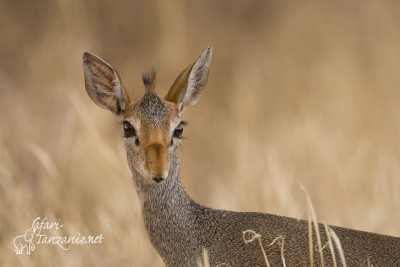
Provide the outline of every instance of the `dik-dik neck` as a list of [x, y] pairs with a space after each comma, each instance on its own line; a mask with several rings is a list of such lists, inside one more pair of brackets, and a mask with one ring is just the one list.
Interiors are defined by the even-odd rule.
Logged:
[[[135, 172], [133, 176], [135, 184], [141, 204], [144, 222], [151, 242], [168, 265], [169, 266], [177, 266], [177, 263], [182, 261], [182, 258], [192, 259], [189, 254], [202, 248], [199, 243], [198, 234], [196, 230], [198, 225], [197, 214], [201, 211], [202, 207], [196, 203], [187, 195], [179, 178], [179, 163], [177, 159], [173, 159], [170, 163], [170, 170], [169, 175], [165, 180], [160, 183], [149, 182]], [[196, 264], [188, 261], [189, 266]], [[199, 256], [201, 251], [198, 251]]]
[[179, 175], [179, 160], [175, 157], [170, 158], [170, 168], [168, 177], [160, 183], [156, 183], [145, 178], [135, 171], [133, 171], [133, 178], [140, 202], [143, 210], [145, 207], [154, 209], [158, 207], [167, 208], [173, 208], [179, 206], [183, 207], [187, 205], [193, 205], [194, 201], [188, 196], [180, 180]]

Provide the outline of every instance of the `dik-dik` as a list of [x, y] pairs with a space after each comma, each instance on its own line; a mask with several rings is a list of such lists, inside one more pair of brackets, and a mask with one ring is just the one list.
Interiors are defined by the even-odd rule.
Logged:
[[[400, 266], [400, 238], [381, 235], [331, 226], [341, 243], [341, 251], [339, 244], [333, 247], [325, 224], [310, 230], [308, 221], [262, 213], [225, 211], [205, 207], [192, 200], [185, 191], [179, 176], [179, 161], [176, 151], [180, 143], [185, 124], [182, 118], [183, 111], [198, 101], [207, 82], [212, 55], [211, 44], [195, 62], [182, 71], [164, 98], [156, 94], [156, 73], [154, 69], [142, 77], [145, 89], [142, 99], [131, 99], [122, 84], [120, 76], [112, 66], [93, 54], [84, 53], [83, 61], [86, 90], [90, 97], [98, 106], [110, 110], [123, 125], [125, 146], [129, 165], [141, 205], [144, 222], [151, 242], [161, 256], [167, 266], [196, 266], [204, 248], [208, 250], [210, 266], [309, 266], [313, 264], [319, 266], [342, 266], [346, 262], [348, 266]], [[248, 242], [243, 234], [247, 230], [254, 230], [253, 236], [261, 239], [262, 250], [259, 242]]]

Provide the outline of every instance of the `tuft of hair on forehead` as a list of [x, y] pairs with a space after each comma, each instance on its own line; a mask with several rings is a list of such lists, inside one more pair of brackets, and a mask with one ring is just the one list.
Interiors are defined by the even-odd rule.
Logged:
[[146, 91], [155, 91], [156, 85], [156, 70], [153, 66], [147, 73], [142, 73], [142, 80], [144, 85], [146, 89]]

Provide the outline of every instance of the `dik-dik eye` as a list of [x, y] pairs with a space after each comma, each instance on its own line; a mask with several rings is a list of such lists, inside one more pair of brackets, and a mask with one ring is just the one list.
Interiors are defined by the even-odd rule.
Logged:
[[136, 136], [136, 132], [134, 128], [128, 121], [124, 121], [123, 123], [124, 129], [124, 137], [127, 138], [133, 137]]
[[178, 126], [174, 131], [173, 137], [177, 138], [181, 138], [181, 137], [183, 133], [183, 126]]
[[175, 129], [173, 133], [173, 137], [176, 138], [177, 138], [181, 139], [183, 132], [183, 128], [185, 124], [186, 126], [186, 122], [182, 121]]

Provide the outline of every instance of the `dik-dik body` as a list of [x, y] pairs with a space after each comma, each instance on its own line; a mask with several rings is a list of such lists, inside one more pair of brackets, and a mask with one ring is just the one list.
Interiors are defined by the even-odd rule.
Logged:
[[[341, 250], [339, 245], [332, 246], [332, 241], [325, 225], [320, 225], [310, 232], [308, 221], [268, 214], [226, 211], [207, 208], [193, 201], [186, 193], [179, 177], [179, 162], [176, 151], [180, 142], [185, 123], [182, 119], [182, 112], [189, 106], [195, 104], [200, 97], [207, 81], [212, 54], [211, 44], [197, 60], [180, 74], [165, 97], [158, 96], [156, 92], [156, 74], [155, 69], [142, 76], [146, 92], [141, 99], [131, 100], [123, 86], [119, 75], [113, 67], [95, 55], [84, 53], [83, 60], [86, 90], [93, 101], [101, 107], [110, 110], [123, 125], [125, 146], [129, 165], [141, 205], [144, 222], [151, 242], [161, 256], [167, 266], [197, 266], [197, 259], [201, 256], [203, 247], [208, 250], [210, 266], [309, 266], [313, 264], [317, 266], [342, 266], [346, 260], [347, 266], [400, 266], [400, 238], [381, 235], [331, 226], [341, 243]], [[250, 229], [258, 234], [256, 242], [247, 242], [243, 232]]]

